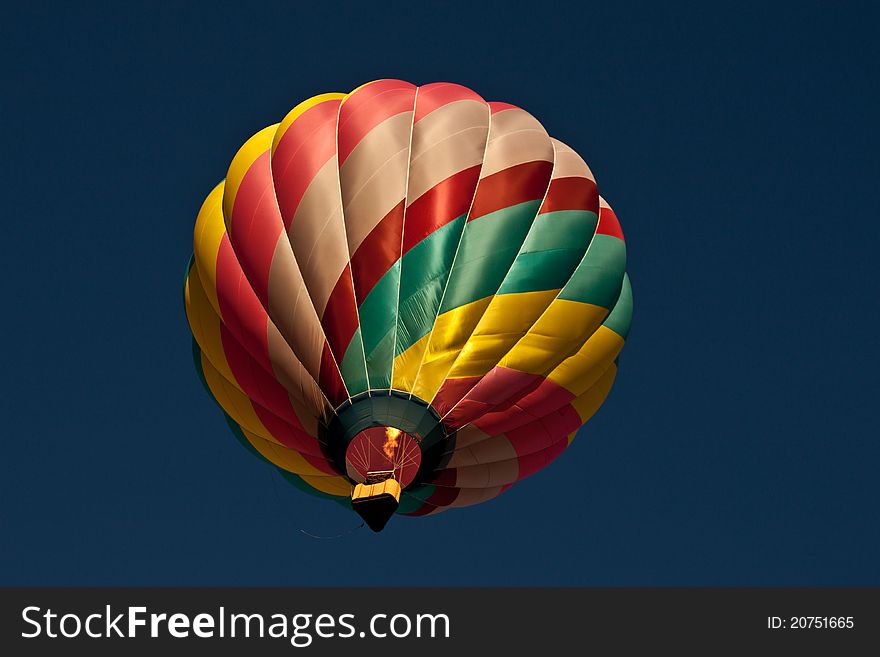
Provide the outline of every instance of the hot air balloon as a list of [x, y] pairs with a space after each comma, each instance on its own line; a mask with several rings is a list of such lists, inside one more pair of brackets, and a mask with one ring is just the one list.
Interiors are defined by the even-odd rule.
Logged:
[[186, 277], [185, 301], [197, 370], [241, 444], [273, 465], [297, 488], [355, 509], [372, 529], [379, 532], [393, 514], [420, 516], [488, 501], [558, 458], [606, 398], [617, 371], [617, 359], [629, 331], [632, 308], [622, 229], [585, 162], [572, 148], [551, 137], [533, 115], [508, 103], [488, 102], [466, 87], [445, 82], [418, 86], [388, 78], [366, 84], [348, 94], [327, 93], [304, 100], [282, 119], [247, 140], [232, 160], [225, 179], [207, 195], [194, 225], [194, 251]]

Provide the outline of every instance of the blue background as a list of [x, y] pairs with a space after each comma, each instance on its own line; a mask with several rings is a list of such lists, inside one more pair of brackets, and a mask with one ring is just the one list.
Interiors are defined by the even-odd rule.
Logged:
[[[878, 200], [878, 10], [866, 3], [675, 4], [533, 2], [430, 8], [427, 3], [281, 4], [257, 9], [244, 2], [184, 10], [151, 3], [120, 8], [19, 5], [3, 21], [2, 222], [3, 376], [0, 477], [0, 584], [572, 585], [880, 585], [877, 290]], [[421, 519], [395, 518], [382, 535], [363, 529], [336, 540], [315, 540], [300, 531], [332, 536], [356, 527], [360, 519], [337, 506], [299, 493], [238, 445], [194, 373], [181, 293], [196, 211], [243, 140], [313, 93], [347, 90], [377, 77], [460, 82], [491, 99], [517, 103], [585, 156], [624, 224], [635, 297], [634, 322], [616, 386], [602, 409], [560, 460], [489, 504]]]

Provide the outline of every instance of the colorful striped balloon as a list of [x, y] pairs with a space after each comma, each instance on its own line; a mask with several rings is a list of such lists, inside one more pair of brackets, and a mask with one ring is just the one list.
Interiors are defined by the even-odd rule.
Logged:
[[[292, 484], [308, 492], [353, 506], [378, 530], [392, 513], [423, 515], [487, 501], [557, 458], [608, 395], [631, 320], [632, 295], [625, 269], [625, 245], [618, 218], [599, 194], [593, 174], [578, 153], [555, 139], [528, 112], [507, 103], [487, 102], [468, 88], [446, 82], [417, 86], [398, 80], [378, 80], [348, 93], [313, 96], [247, 141], [233, 158], [225, 180], [208, 195], [196, 219], [193, 256], [186, 279], [185, 298], [197, 369], [239, 440], [250, 450], [275, 465]], [[379, 509], [378, 499], [388, 502], [378, 521], [362, 509]]]

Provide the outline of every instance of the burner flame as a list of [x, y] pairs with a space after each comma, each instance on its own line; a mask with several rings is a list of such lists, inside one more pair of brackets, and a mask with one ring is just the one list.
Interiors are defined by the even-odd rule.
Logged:
[[392, 462], [398, 445], [398, 439], [401, 433], [401, 430], [393, 427], [386, 427], [385, 431], [386, 439], [382, 449], [386, 457]]

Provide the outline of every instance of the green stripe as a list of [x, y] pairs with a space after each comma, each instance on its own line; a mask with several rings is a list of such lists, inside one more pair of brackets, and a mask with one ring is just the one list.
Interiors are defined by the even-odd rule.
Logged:
[[466, 225], [440, 310], [441, 314], [496, 293], [521, 247], [541, 201], [536, 200], [522, 203], [499, 210], [470, 221]]
[[224, 418], [231, 431], [242, 447], [252, 455], [264, 462], [273, 466], [273, 467], [277, 467], [254, 447], [244, 434], [239, 424], [230, 416], [224, 412]]
[[562, 210], [538, 215], [531, 227], [521, 249], [498, 291], [499, 294], [516, 293], [558, 289], [564, 286], [583, 257], [595, 230], [599, 218], [594, 212], [578, 210]]
[[439, 306], [465, 222], [466, 215], [462, 215], [437, 230], [417, 244], [403, 256], [398, 309], [398, 321], [396, 331], [394, 356], [399, 355], [431, 331]]
[[[399, 259], [380, 279], [363, 301], [358, 311], [366, 355], [367, 369], [370, 386], [374, 388], [390, 388], [396, 323], [395, 319], [397, 306], [400, 269]], [[364, 390], [348, 388], [351, 395], [356, 394]]]
[[631, 285], [628, 275], [625, 273], [623, 277], [623, 281], [619, 297], [610, 314], [603, 323], [603, 325], [620, 335], [624, 340], [627, 339], [631, 323], [633, 308], [633, 301]]
[[206, 380], [201, 359], [201, 355], [202, 353], [194, 336], [191, 340], [192, 352], [193, 360], [197, 375], [202, 384], [211, 397], [216, 403], [216, 398], [214, 398], [213, 394]]
[[367, 381], [360, 332], [360, 327], [358, 327], [343, 357], [342, 361], [339, 365], [341, 375], [350, 394], [353, 394], [354, 389], [360, 392], [367, 390], [369, 386]]
[[281, 468], [273, 463], [257, 450], [247, 438], [244, 434], [239, 424], [227, 414], [224, 411], [224, 416], [231, 431], [240, 444], [245, 449], [252, 455], [276, 469], [282, 476], [286, 480], [300, 490], [319, 498], [333, 500], [341, 503], [345, 506], [349, 506], [349, 498], [330, 495], [314, 488], [297, 475]]
[[[417, 487], [414, 491], [407, 491], [402, 493], [397, 513], [402, 514], [416, 512], [424, 506], [424, 500], [430, 497], [434, 492], [436, 487], [429, 484]], [[414, 494], [417, 490], [419, 495]]]
[[559, 294], [559, 298], [592, 304], [610, 309], [619, 297], [626, 264], [626, 248], [623, 241], [615, 237], [596, 233], [583, 259]]

